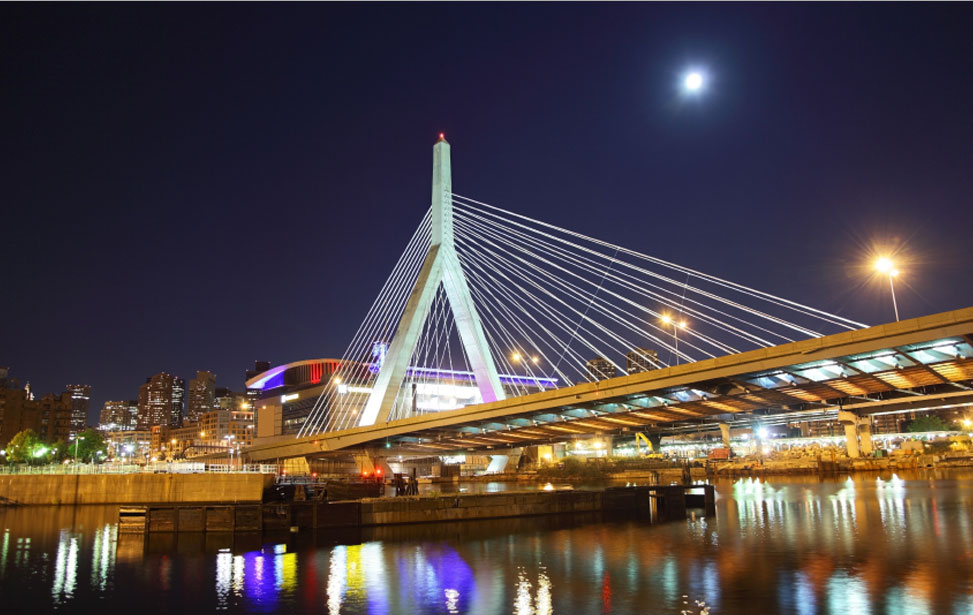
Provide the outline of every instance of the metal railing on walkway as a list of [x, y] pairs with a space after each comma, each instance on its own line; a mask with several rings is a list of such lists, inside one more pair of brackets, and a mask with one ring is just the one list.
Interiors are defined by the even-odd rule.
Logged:
[[38, 466], [19, 464], [0, 466], [0, 475], [64, 475], [97, 474], [190, 473], [243, 473], [280, 474], [282, 467], [272, 464], [231, 464], [183, 463], [156, 462], [147, 464], [115, 464], [111, 463], [93, 464], [53, 464]]

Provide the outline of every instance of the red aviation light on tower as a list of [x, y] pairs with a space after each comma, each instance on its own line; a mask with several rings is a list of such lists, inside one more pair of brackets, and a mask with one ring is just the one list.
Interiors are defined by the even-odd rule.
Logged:
[[440, 132], [438, 136], [438, 141], [436, 142], [441, 142], [446, 140], [445, 138], [445, 134], [442, 132]]

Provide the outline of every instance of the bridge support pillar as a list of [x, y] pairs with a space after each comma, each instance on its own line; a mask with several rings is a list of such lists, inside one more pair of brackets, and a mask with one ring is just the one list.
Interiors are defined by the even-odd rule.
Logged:
[[354, 459], [357, 467], [360, 473], [366, 473], [371, 474], [380, 469], [383, 476], [391, 476], [393, 473], [387, 462], [385, 457], [380, 457], [376, 455], [376, 451], [371, 450], [367, 450], [354, 454]]
[[838, 420], [844, 427], [846, 438], [846, 449], [847, 453], [850, 458], [860, 458], [860, 451], [858, 437], [858, 431], [859, 417], [852, 412], [844, 411], [838, 411]]
[[872, 439], [871, 422], [870, 417], [864, 417], [859, 420], [858, 429], [860, 440], [860, 448], [863, 456], [871, 456], [874, 450]]
[[722, 443], [724, 448], [730, 448], [730, 427], [728, 423], [720, 423], [718, 424], [721, 434]]
[[493, 474], [506, 472], [508, 470], [507, 466], [510, 459], [509, 455], [490, 455], [490, 462], [485, 471], [488, 474]]

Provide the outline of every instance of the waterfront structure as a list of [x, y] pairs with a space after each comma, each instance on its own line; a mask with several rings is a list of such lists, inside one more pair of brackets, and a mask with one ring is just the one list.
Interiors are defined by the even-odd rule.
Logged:
[[603, 357], [596, 357], [586, 361], [586, 368], [590, 379], [595, 381], [607, 379], [615, 377], [617, 374], [614, 364]]
[[34, 430], [44, 442], [67, 441], [71, 434], [71, 422], [73, 407], [71, 392], [64, 392], [58, 395], [48, 394], [36, 399], [24, 389], [14, 388], [0, 389], [0, 398], [2, 398], [2, 417], [0, 417], [0, 448], [5, 447], [18, 432], [28, 429]]
[[630, 375], [636, 373], [646, 372], [651, 370], [658, 369], [661, 364], [658, 358], [658, 354], [655, 350], [640, 348], [636, 348], [629, 352], [625, 355], [626, 363], [626, 373]]
[[177, 427], [181, 425], [185, 383], [184, 379], [178, 378], [164, 371], [146, 379], [146, 383], [139, 388], [137, 430], [150, 430], [153, 426], [162, 425], [173, 427]]
[[88, 418], [89, 402], [91, 394], [91, 386], [84, 384], [70, 384], [66, 386], [66, 390], [71, 393], [72, 401], [71, 434], [75, 435], [86, 429]]
[[202, 415], [213, 410], [215, 398], [216, 380], [216, 376], [212, 373], [208, 371], [197, 371], [196, 378], [190, 380], [188, 394], [188, 402], [186, 419], [188, 423], [197, 423]]

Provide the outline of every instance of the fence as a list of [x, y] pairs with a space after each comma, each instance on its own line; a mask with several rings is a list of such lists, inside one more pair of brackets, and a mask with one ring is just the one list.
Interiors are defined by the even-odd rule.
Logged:
[[240, 465], [196, 463], [179, 463], [155, 462], [141, 465], [105, 463], [99, 464], [55, 464], [39, 466], [31, 466], [23, 464], [0, 466], [0, 474], [68, 475], [83, 474], [123, 474], [156, 473], [243, 473], [280, 474], [281, 467], [273, 464], [248, 464]]

